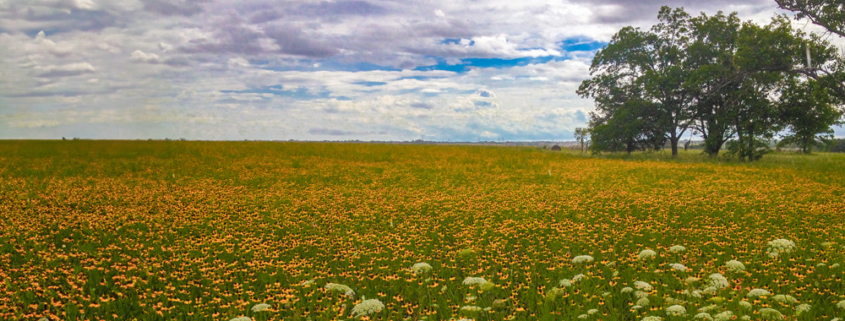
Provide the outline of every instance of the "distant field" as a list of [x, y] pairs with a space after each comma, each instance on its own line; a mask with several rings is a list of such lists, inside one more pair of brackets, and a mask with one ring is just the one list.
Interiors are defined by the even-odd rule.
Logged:
[[[845, 315], [845, 154], [769, 155], [756, 164], [721, 163], [687, 152], [677, 161], [664, 160], [665, 154], [593, 157], [528, 148], [504, 147], [296, 143], [242, 142], [204, 142], [0, 141], [0, 320], [22, 320], [228, 320], [242, 316], [263, 320], [352, 320], [353, 308], [364, 299], [378, 299], [385, 307], [359, 319], [382, 320], [638, 320], [655, 315], [667, 320], [690, 320], [701, 312], [717, 320], [828, 320]], [[251, 311], [259, 302], [271, 305], [266, 311]]]

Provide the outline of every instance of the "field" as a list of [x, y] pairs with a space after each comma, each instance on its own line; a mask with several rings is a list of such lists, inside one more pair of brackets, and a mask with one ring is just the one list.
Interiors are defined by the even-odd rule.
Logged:
[[0, 151], [0, 320], [205, 320], [405, 320], [658, 320], [825, 320], [845, 317], [845, 154], [769, 155], [755, 164], [709, 161], [694, 153], [683, 154], [679, 161], [664, 161], [662, 154], [598, 158], [526, 148], [500, 147], [252, 142], [206, 142], [2, 141]]

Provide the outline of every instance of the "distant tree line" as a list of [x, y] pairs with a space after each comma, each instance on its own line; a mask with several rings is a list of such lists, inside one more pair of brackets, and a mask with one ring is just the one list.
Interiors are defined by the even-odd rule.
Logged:
[[[740, 21], [736, 13], [690, 16], [681, 8], [662, 7], [658, 15], [659, 22], [648, 31], [626, 26], [618, 31], [607, 46], [596, 54], [591, 65], [591, 78], [584, 81], [578, 89], [578, 95], [595, 100], [596, 110], [591, 113], [589, 125], [590, 149], [595, 152], [614, 151], [659, 150], [668, 144], [674, 158], [678, 153], [678, 145], [684, 135], [693, 133], [704, 138], [704, 153], [715, 157], [723, 149], [744, 160], [758, 160], [769, 147], [774, 136], [780, 134], [782, 143], [798, 145], [804, 153], [833, 139], [831, 126], [841, 122], [845, 100], [845, 57], [831, 44], [817, 35], [795, 30], [786, 16], [778, 16], [765, 26]], [[796, 0], [792, 3], [805, 4], [814, 0]], [[836, 26], [842, 27], [841, 19]]]

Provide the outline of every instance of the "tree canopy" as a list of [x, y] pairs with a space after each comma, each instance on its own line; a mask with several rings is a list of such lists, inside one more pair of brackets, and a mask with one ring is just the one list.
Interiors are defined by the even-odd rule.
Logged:
[[658, 15], [659, 22], [648, 31], [626, 26], [615, 34], [606, 48], [598, 51], [591, 64], [591, 78], [584, 81], [578, 89], [579, 96], [595, 99], [596, 111], [591, 114], [592, 151], [613, 151], [658, 150], [668, 143], [673, 156], [677, 155], [679, 139], [690, 130], [700, 133], [705, 141], [705, 153], [716, 156], [727, 142], [730, 153], [748, 160], [758, 159], [776, 134], [785, 129], [791, 130], [791, 140], [802, 145], [814, 140], [818, 133], [824, 134], [842, 115], [836, 108], [845, 96], [841, 94], [842, 61], [835, 48], [818, 36], [806, 34], [794, 28], [785, 16], [777, 16], [767, 25], [762, 26], [749, 22], [741, 22], [735, 13], [725, 14], [690, 16], [680, 8], [662, 7]]

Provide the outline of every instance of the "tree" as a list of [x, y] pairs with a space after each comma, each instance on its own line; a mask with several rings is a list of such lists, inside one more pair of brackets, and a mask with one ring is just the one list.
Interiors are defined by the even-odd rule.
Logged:
[[730, 100], [730, 94], [738, 89], [739, 85], [734, 79], [738, 78], [739, 71], [734, 59], [739, 45], [740, 30], [742, 25], [736, 13], [725, 15], [720, 12], [713, 16], [702, 15], [692, 19], [691, 27], [692, 31], [687, 63], [689, 69], [693, 70], [685, 85], [694, 92], [695, 100], [696, 117], [692, 126], [704, 139], [704, 152], [712, 157], [717, 156], [725, 143], [735, 135], [735, 127], [731, 126], [732, 122], [731, 110], [734, 106]]
[[834, 107], [835, 101], [828, 88], [823, 88], [816, 80], [800, 81], [796, 76], [787, 80], [786, 85], [781, 88], [781, 100], [779, 105], [781, 120], [789, 128], [790, 133], [782, 138], [780, 145], [786, 145], [793, 144], [798, 146], [803, 153], [810, 153], [815, 146], [825, 146], [833, 137], [831, 126], [839, 123], [842, 113]]
[[815, 24], [819, 25], [840, 36], [845, 38], [845, 3], [841, 0], [774, 0], [782, 8], [796, 13], [796, 19], [800, 19], [807, 18]]
[[[615, 34], [608, 46], [597, 53], [591, 65], [591, 79], [585, 80], [579, 88], [579, 96], [595, 98], [598, 111], [597, 117], [593, 122], [596, 127], [608, 122], [620, 123], [610, 118], [613, 114], [623, 115], [639, 123], [645, 118], [632, 116], [638, 114], [636, 110], [630, 109], [622, 113], [616, 113], [613, 108], [639, 106], [648, 108], [649, 124], [642, 126], [650, 132], [636, 140], [630, 135], [612, 141], [649, 142], [645, 144], [634, 144], [643, 147], [659, 149], [654, 143], [668, 140], [671, 146], [673, 158], [677, 156], [679, 140], [692, 124], [694, 113], [690, 91], [683, 86], [688, 73], [684, 66], [686, 57], [689, 28], [689, 15], [680, 8], [673, 9], [663, 6], [658, 15], [660, 22], [649, 31], [643, 31], [637, 28], [625, 27]], [[600, 130], [602, 139], [607, 139], [606, 135], [610, 133], [626, 134], [629, 130]], [[600, 144], [594, 131], [593, 138], [593, 149], [606, 145]], [[637, 99], [631, 106], [621, 102], [626, 99]], [[655, 139], [654, 133], [664, 136], [664, 139]]]
[[579, 143], [581, 148], [581, 152], [583, 153], [585, 149], [585, 145], [588, 141], [589, 139], [590, 133], [588, 128], [584, 128], [578, 127], [580, 128], [575, 128], [574, 133], [574, 138], [575, 136], [577, 142]]
[[[796, 13], [795, 18], [800, 19], [806, 18], [815, 24], [827, 29], [828, 31], [841, 37], [845, 37], [845, 3], [841, 0], [774, 0], [783, 9], [791, 11]], [[827, 64], [817, 64], [805, 66], [804, 70], [796, 70], [796, 71], [816, 80], [833, 90], [841, 99], [845, 99], [845, 53], [841, 53], [835, 63]], [[815, 50], [811, 54], [816, 54]]]

